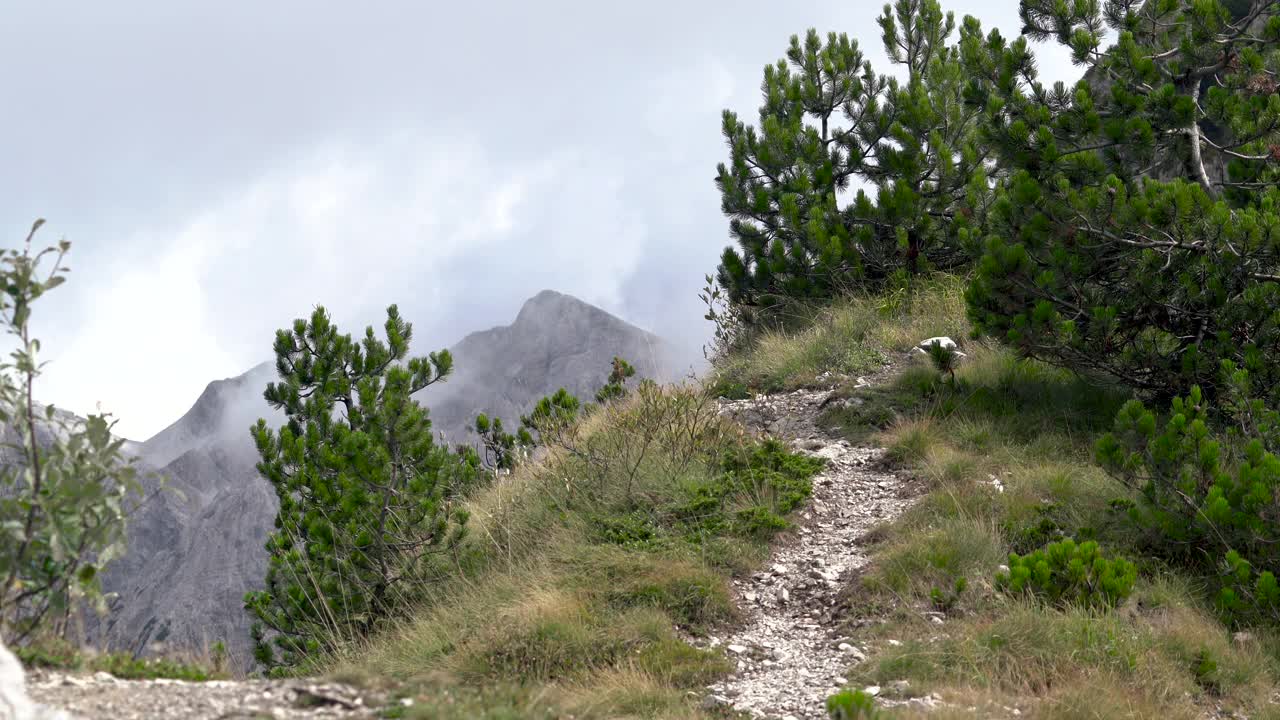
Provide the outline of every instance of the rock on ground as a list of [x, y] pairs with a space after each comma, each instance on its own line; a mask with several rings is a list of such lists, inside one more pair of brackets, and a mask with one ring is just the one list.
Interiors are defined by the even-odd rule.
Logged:
[[63, 712], [43, 707], [36, 704], [27, 696], [25, 676], [21, 663], [4, 645], [0, 643], [0, 720], [73, 720]]

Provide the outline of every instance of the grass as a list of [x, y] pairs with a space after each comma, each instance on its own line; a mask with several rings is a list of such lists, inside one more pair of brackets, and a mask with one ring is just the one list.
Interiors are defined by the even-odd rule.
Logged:
[[11, 649], [25, 666], [79, 672], [106, 672], [120, 679], [174, 679], [192, 681], [229, 678], [225, 652], [217, 646], [211, 651], [209, 660], [203, 661], [158, 657], [136, 658], [126, 653], [97, 653], [74, 646], [62, 639], [50, 639]]
[[697, 388], [660, 388], [650, 385], [601, 410], [553, 440], [547, 459], [502, 477], [469, 501], [474, 523], [462, 571], [440, 580], [410, 619], [327, 663], [328, 674], [346, 681], [385, 687], [413, 703], [394, 705], [394, 715], [419, 718], [707, 718], [700, 706], [701, 689], [731, 670], [722, 654], [694, 648], [682, 638], [702, 634], [738, 618], [728, 590], [732, 576], [756, 569], [767, 556], [769, 538], [788, 526], [787, 514], [806, 498], [819, 463], [789, 453], [779, 444], [753, 441], [717, 415], [714, 400]]
[[799, 307], [793, 313], [798, 317], [779, 329], [765, 331], [753, 338], [750, 350], [722, 358], [717, 364], [712, 384], [714, 391], [730, 397], [743, 397], [752, 392], [776, 392], [814, 386], [823, 376], [867, 374], [881, 369], [891, 353], [906, 352], [922, 339], [947, 334], [962, 337], [969, 331], [966, 324], [956, 325], [950, 321], [960, 315], [963, 305], [963, 283], [957, 278], [941, 276], [924, 282], [924, 289], [903, 290], [874, 297], [867, 296], [851, 298], [820, 308]]
[[[1147, 556], [1123, 509], [1131, 494], [1093, 462], [1093, 441], [1110, 427], [1127, 394], [1102, 379], [1080, 376], [1020, 358], [994, 344], [969, 338], [959, 281], [937, 280], [909, 293], [848, 299], [811, 314], [812, 324], [763, 334], [755, 345], [721, 361], [715, 387], [723, 393], [781, 390], [815, 385], [824, 371], [857, 376], [867, 366], [836, 362], [845, 343], [857, 357], [886, 356], [898, 364], [891, 378], [869, 387], [849, 377], [836, 388], [838, 399], [820, 420], [829, 431], [886, 448], [887, 461], [918, 480], [924, 494], [904, 515], [871, 531], [872, 561], [844, 592], [845, 634], [868, 649], [867, 659], [848, 669], [851, 688], [879, 684], [888, 696], [940, 694], [946, 706], [930, 711], [904, 705], [887, 713], [894, 717], [1197, 718], [1221, 709], [1256, 717], [1280, 717], [1273, 695], [1280, 684], [1280, 637], [1273, 629], [1253, 628], [1244, 643], [1214, 614], [1206, 580]], [[1097, 540], [1109, 554], [1137, 562], [1140, 576], [1131, 597], [1114, 611], [1048, 607], [1030, 598], [1005, 596], [994, 587], [994, 576], [1011, 552], [1025, 553], [1065, 537]], [[940, 375], [926, 359], [905, 354], [921, 340], [940, 334], [958, 340], [967, 356], [953, 379]]]

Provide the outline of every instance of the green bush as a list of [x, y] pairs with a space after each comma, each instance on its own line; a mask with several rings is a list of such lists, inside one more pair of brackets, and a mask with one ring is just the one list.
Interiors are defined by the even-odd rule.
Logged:
[[0, 362], [0, 452], [5, 456], [0, 471], [0, 619], [0, 643], [15, 646], [74, 632], [69, 620], [79, 608], [106, 613], [108, 602], [100, 587], [101, 569], [126, 550], [126, 523], [142, 498], [137, 465], [122, 452], [123, 440], [112, 435], [114, 423], [103, 413], [81, 419], [35, 402], [46, 361], [40, 360], [41, 342], [33, 335], [32, 314], [37, 301], [66, 281], [65, 257], [71, 244], [63, 239], [57, 246], [35, 251], [31, 242], [44, 220], [35, 221], [21, 249], [0, 250], [0, 326], [12, 339], [8, 359]]
[[1169, 416], [1162, 422], [1138, 400], [1125, 405], [1117, 417], [1114, 430], [1097, 441], [1096, 454], [1103, 467], [1137, 492], [1138, 498], [1128, 509], [1132, 519], [1146, 534], [1145, 540], [1153, 551], [1216, 574], [1221, 582], [1218, 604], [1227, 615], [1241, 621], [1260, 614], [1280, 620], [1280, 592], [1275, 575], [1280, 569], [1280, 502], [1276, 491], [1280, 481], [1280, 460], [1272, 453], [1277, 445], [1280, 416], [1252, 397], [1249, 373], [1224, 362], [1227, 394], [1216, 408], [1231, 428], [1224, 433], [1214, 433], [1211, 409], [1199, 387], [1193, 387], [1187, 397], [1173, 399]]
[[1056, 605], [1080, 605], [1099, 608], [1116, 606], [1131, 593], [1136, 577], [1136, 566], [1122, 558], [1106, 559], [1096, 542], [1090, 541], [1078, 544], [1070, 538], [1048, 545], [1027, 555], [1009, 554], [1008, 571], [1000, 571], [996, 577], [997, 587], [1009, 593], [1030, 593]]
[[873, 697], [861, 690], [845, 690], [828, 697], [826, 704], [828, 714], [831, 720], [873, 720], [881, 715], [876, 709]]
[[822, 460], [791, 452], [779, 441], [770, 438], [745, 450], [741, 449], [727, 451], [721, 460], [720, 473], [708, 482], [691, 487], [684, 503], [676, 508], [676, 514], [690, 531], [698, 535], [732, 534], [757, 537], [766, 536], [787, 526], [785, 517], [811, 494], [811, 478], [825, 465]]

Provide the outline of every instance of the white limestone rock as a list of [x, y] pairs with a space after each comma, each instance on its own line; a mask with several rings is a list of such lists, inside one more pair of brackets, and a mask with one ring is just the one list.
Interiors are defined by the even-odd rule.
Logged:
[[0, 720], [75, 720], [70, 715], [59, 710], [50, 709], [36, 704], [27, 696], [24, 671], [20, 662], [4, 645], [0, 643]]

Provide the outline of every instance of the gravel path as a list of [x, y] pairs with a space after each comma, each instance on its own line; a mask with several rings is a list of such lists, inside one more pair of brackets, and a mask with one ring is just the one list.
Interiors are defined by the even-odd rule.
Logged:
[[826, 469], [814, 479], [812, 501], [801, 513], [795, 531], [775, 548], [770, 568], [736, 584], [739, 604], [746, 616], [745, 624], [726, 638], [712, 638], [704, 645], [721, 646], [738, 667], [732, 677], [710, 686], [706, 705], [725, 705], [754, 717], [793, 720], [826, 719], [825, 699], [844, 685], [846, 668], [864, 658], [863, 650], [839, 635], [833, 609], [848, 575], [868, 561], [860, 538], [875, 525], [899, 515], [911, 502], [904, 479], [879, 467], [880, 449], [856, 446], [827, 434], [814, 422], [831, 398], [830, 391], [800, 391], [723, 403], [720, 411], [748, 427], [789, 441], [796, 450], [827, 459]]
[[258, 680], [189, 682], [174, 680], [120, 680], [106, 673], [80, 675], [35, 671], [27, 679], [27, 692], [35, 702], [66, 711], [78, 719], [148, 720], [162, 718], [180, 718], [184, 720], [231, 720], [268, 719], [295, 720], [329, 718], [353, 719], [373, 718], [381, 699], [365, 696], [355, 689], [341, 685], [301, 680]]

